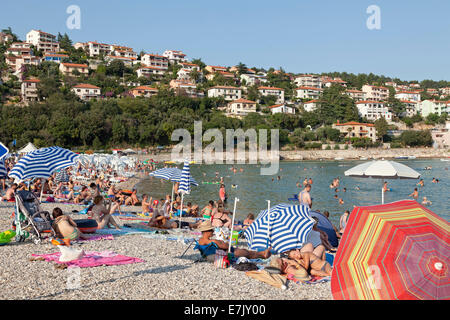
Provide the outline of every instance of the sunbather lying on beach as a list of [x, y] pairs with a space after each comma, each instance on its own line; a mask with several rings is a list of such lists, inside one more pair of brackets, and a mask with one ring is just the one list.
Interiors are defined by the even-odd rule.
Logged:
[[[227, 251], [229, 245], [225, 241], [210, 239], [214, 234], [214, 228], [209, 220], [204, 222], [200, 223], [197, 230], [202, 232], [202, 235], [198, 242], [201, 247], [208, 248], [206, 252], [203, 253], [207, 256], [214, 256], [217, 249], [221, 249]], [[231, 247], [231, 253], [236, 257], [245, 257], [249, 259], [266, 259], [270, 257], [271, 253], [269, 248], [264, 251], [258, 252], [239, 248], [235, 248]], [[214, 242], [214, 245], [209, 245]]]
[[323, 259], [310, 252], [303, 252], [299, 249], [295, 249], [288, 252], [288, 258], [293, 260], [297, 262], [311, 274], [311, 275], [323, 277], [327, 276], [331, 276], [332, 269], [329, 263]]

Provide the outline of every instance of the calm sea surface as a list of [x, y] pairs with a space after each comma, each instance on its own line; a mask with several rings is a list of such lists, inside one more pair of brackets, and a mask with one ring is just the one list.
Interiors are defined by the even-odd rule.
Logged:
[[[301, 191], [295, 184], [302, 183], [305, 177], [313, 179], [311, 194], [313, 201], [313, 209], [323, 211], [329, 211], [331, 219], [337, 225], [341, 214], [346, 210], [352, 210], [353, 206], [359, 206], [381, 204], [381, 193], [382, 181], [375, 179], [368, 179], [345, 177], [344, 172], [352, 167], [366, 161], [300, 161], [296, 162], [280, 162], [280, 172], [274, 176], [268, 176], [260, 175], [261, 166], [247, 164], [234, 166], [239, 170], [236, 174], [230, 169], [233, 165], [191, 165], [191, 174], [199, 183], [199, 187], [192, 187], [191, 193], [185, 196], [185, 202], [189, 201], [203, 208], [209, 200], [217, 200], [219, 196], [219, 185], [204, 182], [216, 182], [216, 172], [219, 172], [219, 177], [224, 177], [225, 184], [228, 197], [228, 208], [232, 210], [235, 196], [240, 199], [237, 205], [237, 219], [243, 220], [248, 213], [258, 214], [262, 210], [267, 208], [267, 200], [271, 200], [271, 206], [281, 203], [295, 203], [287, 199]], [[425, 195], [432, 203], [428, 207], [434, 212], [450, 222], [450, 162], [436, 160], [395, 160], [418, 171], [425, 183], [424, 187], [418, 187], [420, 202]], [[419, 180], [396, 180], [386, 180], [392, 191], [385, 194], [385, 203], [406, 199], [413, 199], [407, 196], [412, 193]], [[139, 194], [147, 193], [154, 198], [160, 198], [171, 193], [172, 183], [149, 177], [141, 182], [137, 187]], [[335, 177], [340, 177], [340, 185], [338, 193], [328, 187]], [[335, 193], [345, 202], [341, 205], [334, 197]], [[431, 183], [433, 177], [439, 179], [440, 183]], [[424, 169], [431, 165], [431, 170]], [[348, 191], [343, 192], [344, 186]], [[357, 185], [361, 190], [356, 190]], [[231, 187], [236, 184], [236, 188]], [[243, 172], [239, 171], [242, 167]]]

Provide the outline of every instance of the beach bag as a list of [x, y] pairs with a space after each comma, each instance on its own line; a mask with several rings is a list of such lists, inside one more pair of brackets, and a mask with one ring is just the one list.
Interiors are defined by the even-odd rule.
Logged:
[[230, 263], [227, 256], [227, 252], [226, 252], [222, 250], [216, 250], [215, 256], [214, 259], [214, 265], [218, 268], [226, 268], [228, 267]]
[[84, 251], [80, 249], [75, 249], [70, 247], [62, 246], [58, 246], [61, 252], [61, 255], [59, 259], [59, 262], [67, 262], [80, 259], [81, 258], [84, 256]]

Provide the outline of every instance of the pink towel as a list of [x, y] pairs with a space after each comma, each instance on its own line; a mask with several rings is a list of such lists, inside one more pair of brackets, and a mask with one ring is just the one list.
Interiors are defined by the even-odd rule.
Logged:
[[100, 252], [85, 252], [85, 255], [80, 259], [67, 262], [60, 262], [59, 259], [61, 253], [58, 252], [50, 254], [32, 254], [33, 257], [40, 257], [44, 258], [47, 262], [53, 261], [60, 264], [65, 263], [69, 267], [77, 266], [81, 268], [92, 267], [107, 265], [107, 266], [129, 264], [134, 263], [145, 262], [144, 260], [137, 258], [120, 255], [116, 253], [109, 251], [104, 251]]
[[79, 242], [93, 241], [100, 240], [114, 240], [114, 238], [112, 234], [101, 234], [92, 236], [88, 239], [78, 239]]

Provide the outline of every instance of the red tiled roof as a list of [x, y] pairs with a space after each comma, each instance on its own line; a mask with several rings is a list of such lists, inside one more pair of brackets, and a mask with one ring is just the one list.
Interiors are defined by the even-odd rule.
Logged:
[[284, 91], [284, 89], [275, 87], [268, 87], [262, 86], [257, 88], [260, 90], [279, 90]]
[[314, 87], [301, 86], [301, 87], [296, 88], [296, 90], [310, 90], [319, 91], [323, 91], [323, 89]]
[[148, 86], [140, 86], [136, 87], [130, 90], [143, 90], [154, 91], [158, 91], [158, 89], [157, 88], [153, 88]]
[[210, 88], [211, 89], [216, 89], [214, 88], [221, 89], [232, 89], [241, 90], [241, 88], [240, 87], [226, 86], [215, 86]]
[[101, 89], [98, 87], [90, 84], [82, 83], [80, 84], [78, 84], [73, 87], [74, 88], [78, 88], [93, 89]]
[[243, 103], [252, 104], [256, 104], [256, 102], [254, 101], [247, 100], [245, 99], [242, 98], [235, 100], [230, 103]]
[[360, 104], [373, 103], [382, 104], [386, 104], [383, 102], [372, 100], [363, 100], [361, 101], [356, 102], [356, 104]]
[[69, 67], [77, 67], [88, 68], [88, 65], [84, 64], [80, 64], [68, 63], [62, 63], [62, 65]]
[[41, 81], [38, 79], [26, 79], [28, 80], [23, 80], [23, 82], [33, 83], [37, 83]]
[[361, 123], [353, 121], [345, 123], [337, 123], [334, 125], [339, 126], [353, 126], [353, 125], [357, 126], [361, 126], [374, 127], [374, 124], [365, 123]]

